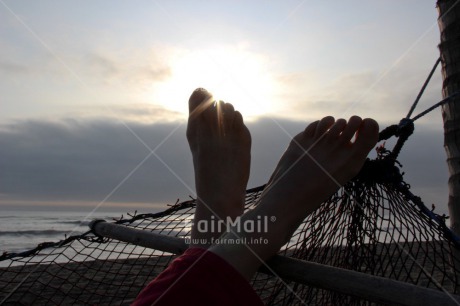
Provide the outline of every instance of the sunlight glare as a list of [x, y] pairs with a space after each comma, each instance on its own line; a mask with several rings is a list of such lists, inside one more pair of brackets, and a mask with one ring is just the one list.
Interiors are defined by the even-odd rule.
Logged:
[[269, 70], [269, 64], [267, 58], [259, 54], [249, 52], [237, 47], [218, 47], [220, 48], [205, 49], [183, 52], [174, 56], [171, 62], [171, 77], [163, 82], [153, 85], [152, 94], [155, 102], [168, 109], [186, 114], [188, 110], [187, 105], [188, 97], [195, 88], [200, 87], [205, 88], [213, 94], [215, 100], [222, 100], [233, 104], [236, 110], [240, 111], [246, 119], [253, 119], [257, 117], [274, 111], [274, 98], [279, 88], [275, 78]]

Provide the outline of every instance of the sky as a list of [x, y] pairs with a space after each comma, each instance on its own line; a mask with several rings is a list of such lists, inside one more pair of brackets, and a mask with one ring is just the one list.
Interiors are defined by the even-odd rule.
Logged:
[[[116, 206], [123, 210], [157, 210], [194, 195], [192, 162], [185, 136], [188, 97], [196, 87], [206, 87], [218, 98], [232, 103], [243, 115], [253, 137], [251, 176], [248, 188], [266, 183], [291, 137], [311, 122], [328, 115], [346, 119], [354, 114], [375, 118], [382, 128], [399, 122], [407, 113], [425, 79], [439, 55], [439, 34], [435, 1], [420, 0], [356, 1], [29, 1], [0, 0], [0, 208], [13, 209], [28, 207], [90, 210]], [[443, 146], [442, 117], [439, 109], [416, 122], [416, 131], [403, 150], [400, 158], [406, 180], [428, 205], [436, 202], [437, 212], [447, 213], [448, 175]], [[432, 105], [441, 99], [441, 72], [437, 70], [415, 113]]]

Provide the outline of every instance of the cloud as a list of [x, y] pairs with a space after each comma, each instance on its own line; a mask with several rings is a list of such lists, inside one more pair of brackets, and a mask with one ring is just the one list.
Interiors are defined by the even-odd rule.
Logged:
[[[88, 121], [64, 120], [59, 122], [42, 122], [36, 121], [20, 122], [3, 127], [0, 138], [1, 154], [2, 183], [0, 193], [12, 199], [61, 201], [71, 200], [76, 201], [80, 200], [97, 201], [103, 200], [109, 193], [113, 192], [119, 183], [126, 179], [125, 183], [108, 200], [115, 202], [119, 201], [136, 202], [174, 201], [176, 196], [186, 197], [189, 193], [153, 155], [129, 177], [129, 175], [149, 153], [148, 149], [134, 137], [126, 127], [115, 121]], [[157, 154], [170, 164], [174, 161], [178, 174], [192, 186], [193, 181], [190, 175], [190, 162], [184, 137], [183, 141], [169, 140]], [[168, 124], [145, 125], [129, 123], [129, 127], [152, 148], [167, 137], [174, 125]], [[168, 151], [167, 156], [163, 155], [164, 150]]]
[[[111, 119], [89, 120], [68, 120], [52, 121], [21, 121], [2, 126], [0, 130], [0, 167], [1, 171], [0, 198], [2, 203], [7, 205], [8, 201], [49, 201], [53, 202], [82, 201], [100, 202], [113, 192], [106, 200], [110, 202], [169, 203], [175, 202], [177, 198], [184, 200], [193, 193], [194, 187], [192, 162], [185, 136], [185, 123], [168, 123], [143, 124], [128, 122], [128, 126], [151, 148], [155, 149], [161, 161], [154, 156], [149, 157], [142, 165], [143, 160], [149, 154], [149, 150], [123, 125]], [[427, 197], [426, 204], [437, 203], [440, 211], [446, 212], [445, 201], [447, 197], [447, 170], [440, 131], [422, 130], [409, 140], [401, 156], [407, 181], [419, 195]], [[253, 139], [252, 163], [250, 187], [261, 185], [267, 181], [277, 162], [293, 135], [304, 128], [306, 123], [284, 120], [262, 119], [249, 124]]]
[[[177, 122], [146, 124], [127, 122], [128, 127], [159, 155], [147, 157], [149, 150], [122, 124], [112, 119], [82, 120], [67, 119], [56, 121], [20, 121], [2, 126], [0, 130], [0, 167], [1, 171], [0, 190], [0, 205], [22, 202], [92, 202], [97, 203], [101, 201], [125, 203], [153, 203], [160, 204], [173, 203], [178, 199], [185, 200], [194, 193], [194, 181], [192, 161], [185, 135], [185, 122]], [[427, 205], [437, 203], [437, 210], [443, 213], [447, 212], [447, 169], [443, 147], [442, 146], [442, 131], [422, 128], [411, 137], [404, 148], [400, 159], [402, 163], [406, 181], [413, 186], [412, 191], [424, 199]], [[265, 118], [248, 124], [253, 140], [251, 178], [248, 187], [254, 187], [266, 183], [278, 160], [292, 137], [306, 126], [305, 122]], [[391, 148], [391, 141], [386, 145]]]
[[1, 73], [10, 74], [20, 74], [20, 75], [29, 73], [31, 69], [27, 66], [22, 64], [15, 63], [17, 62], [6, 61], [2, 60], [1, 62], [0, 60], [0, 71]]
[[[152, 149], [158, 148], [156, 152], [161, 160], [152, 155], [141, 165], [142, 160], [149, 154], [149, 150], [122, 124], [113, 118], [76, 120], [70, 119], [55, 121], [20, 121], [2, 126], [0, 130], [0, 167], [2, 175], [0, 191], [2, 203], [10, 201], [96, 201], [101, 201], [117, 187], [122, 181], [127, 179], [107, 200], [111, 202], [135, 202], [168, 203], [175, 202], [177, 198], [186, 199], [194, 192], [194, 182], [192, 162], [185, 136], [185, 122], [178, 122], [143, 124], [127, 121], [127, 126], [134, 132]], [[263, 120], [250, 125], [254, 140], [251, 187], [265, 183], [290, 139], [272, 120]], [[291, 123], [286, 121], [281, 123], [290, 134], [301, 129], [302, 123]], [[137, 166], [139, 168], [130, 175]], [[184, 182], [185, 186], [177, 177]]]
[[81, 64], [83, 68], [83, 73], [89, 77], [94, 78], [100, 78], [106, 82], [121, 81], [125, 83], [135, 83], [161, 81], [171, 75], [171, 70], [169, 66], [158, 59], [158, 55], [154, 52], [146, 53], [132, 51], [139, 54], [129, 54], [89, 53], [82, 57]]
[[[289, 108], [288, 115], [295, 119], [306, 118], [310, 119], [330, 115], [347, 118], [355, 114], [365, 117], [372, 117], [385, 124], [394, 124], [406, 115], [420, 90], [431, 67], [427, 65], [423, 67], [411, 61], [402, 69], [395, 69], [382, 72], [376, 71], [366, 71], [342, 74], [321, 83], [319, 73], [309, 72], [286, 75], [279, 78], [288, 89], [288, 93], [281, 98]], [[440, 89], [442, 81], [440, 74], [435, 74], [430, 84], [427, 88], [414, 114], [415, 115], [442, 99]], [[430, 124], [430, 122], [424, 121], [424, 123]]]
[[0, 73], [10, 76], [33, 76], [43, 78], [44, 75], [61, 80], [63, 78], [74, 78], [76, 74], [84, 83], [102, 83], [108, 85], [130, 85], [143, 86], [152, 82], [163, 81], [171, 75], [171, 69], [167, 63], [161, 60], [163, 51], [131, 49], [122, 53], [88, 50], [82, 54], [77, 54], [70, 52], [63, 54], [59, 54], [55, 56], [51, 54], [36, 54], [27, 57], [18, 55], [13, 51], [9, 51], [10, 53], [1, 52], [7, 60], [0, 60]]
[[404, 146], [399, 159], [403, 165], [403, 170], [405, 173], [405, 181], [411, 185], [411, 191], [415, 194], [421, 196], [426, 205], [431, 208], [432, 203], [436, 204], [436, 213], [448, 213], [447, 205], [448, 199], [448, 181], [449, 175], [446, 160], [447, 159], [443, 144], [444, 138], [442, 129], [433, 129], [416, 125], [414, 134], [408, 140]]
[[109, 120], [121, 122], [136, 122], [144, 124], [175, 122], [183, 121], [186, 117], [183, 113], [170, 110], [158, 105], [145, 103], [137, 103], [129, 102], [129, 104], [114, 104], [107, 107], [91, 105], [83, 105], [66, 117], [79, 118], [86, 120]]

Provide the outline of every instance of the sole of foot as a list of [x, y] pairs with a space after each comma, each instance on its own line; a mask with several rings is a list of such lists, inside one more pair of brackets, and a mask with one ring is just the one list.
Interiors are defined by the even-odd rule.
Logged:
[[[219, 220], [224, 220], [228, 217], [233, 219], [243, 213], [245, 193], [249, 176], [250, 162], [251, 136], [243, 121], [243, 117], [231, 104], [213, 100], [212, 95], [204, 89], [197, 89], [192, 94], [189, 100], [189, 117], [187, 129], [187, 137], [193, 158], [197, 196], [197, 205], [195, 215], [195, 225], [199, 219], [211, 222]], [[192, 230], [192, 238], [207, 238], [218, 237], [221, 233], [202, 233], [194, 226]]]
[[379, 128], [377, 122], [372, 119], [362, 119], [357, 116], [353, 116], [347, 121], [343, 119], [336, 120], [332, 117], [326, 117], [307, 126], [305, 130], [294, 137], [283, 156], [269, 181], [263, 196], [270, 198], [275, 202], [289, 204], [304, 215], [314, 210], [340, 187], [356, 175], [362, 167], [370, 150], [377, 144]]

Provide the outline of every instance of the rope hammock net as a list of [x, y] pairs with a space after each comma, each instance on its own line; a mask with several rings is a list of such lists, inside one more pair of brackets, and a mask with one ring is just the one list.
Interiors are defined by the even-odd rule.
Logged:
[[[359, 175], [340, 189], [304, 220], [290, 240], [280, 251], [280, 255], [400, 281], [426, 288], [441, 290], [448, 294], [457, 294], [460, 272], [460, 241], [448, 228], [445, 223], [446, 217], [438, 215], [424, 205], [420, 198], [413, 195], [400, 170], [401, 166], [396, 159], [403, 143], [413, 131], [413, 120], [405, 119], [398, 125], [389, 127], [380, 133], [380, 140], [399, 135], [398, 142], [392, 152], [379, 146], [376, 159], [367, 161]], [[44, 243], [29, 251], [21, 253], [3, 253], [0, 257], [0, 304], [8, 305], [97, 304], [130, 304], [142, 288], [169, 265], [178, 253], [149, 248], [101, 236], [91, 230], [84, 234], [70, 237], [55, 243]], [[287, 280], [268, 274], [259, 272], [252, 278], [252, 285], [266, 305], [375, 305], [372, 301], [334, 291]], [[193, 217], [196, 203], [194, 199], [171, 206], [163, 212], [153, 214], [131, 215], [113, 222], [123, 227], [175, 237], [187, 238], [190, 234], [190, 221]], [[254, 208], [263, 191], [262, 186], [247, 191], [245, 206], [246, 210]]]

